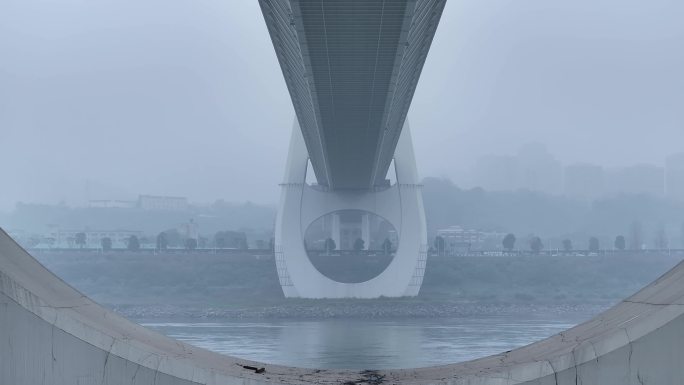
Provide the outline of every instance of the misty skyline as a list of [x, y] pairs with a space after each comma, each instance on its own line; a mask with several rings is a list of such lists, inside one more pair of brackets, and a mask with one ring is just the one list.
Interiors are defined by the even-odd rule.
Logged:
[[[5, 175], [0, 191], [0, 210], [8, 210], [17, 202], [81, 202], [85, 199], [86, 181], [123, 194], [149, 193], [188, 196], [193, 201], [225, 200], [270, 203], [277, 202], [294, 111], [257, 2], [104, 1], [96, 3], [72, 0], [55, 3], [39, 0], [0, 4], [0, 159]], [[458, 185], [480, 157], [489, 154], [510, 154], [527, 142], [541, 142], [562, 164], [589, 163], [612, 167], [649, 163], [663, 166], [667, 155], [684, 151], [684, 72], [684, 25], [684, 4], [674, 1], [581, 1], [551, 4], [542, 0], [477, 2], [450, 0], [447, 4], [409, 113], [420, 176], [449, 177]]]

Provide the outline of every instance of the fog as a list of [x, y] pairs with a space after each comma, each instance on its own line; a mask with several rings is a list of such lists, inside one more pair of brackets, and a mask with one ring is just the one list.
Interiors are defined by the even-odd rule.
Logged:
[[[670, 357], [683, 357], [682, 319], [684, 232], [684, 3], [680, 0], [448, 0], [408, 113], [419, 178], [406, 135], [400, 139], [395, 177], [383, 182], [374, 172], [370, 194], [339, 193], [318, 185], [305, 186], [296, 170], [307, 158], [294, 159], [283, 180], [295, 113], [292, 101], [308, 99], [304, 78], [316, 78], [315, 100], [298, 103], [298, 111], [319, 110], [315, 120], [338, 131], [329, 137], [305, 128], [305, 140], [341, 167], [322, 167], [317, 154], [310, 166], [331, 176], [346, 175], [342, 184], [330, 177], [327, 186], [359, 186], [353, 174], [371, 161], [384, 165], [392, 132], [373, 143], [378, 107], [391, 108], [388, 127], [404, 114], [423, 46], [444, 2], [419, 0], [415, 16], [399, 0], [221, 0], [0, 0], [0, 338], [1, 384], [35, 383], [53, 376], [68, 384], [97, 377], [104, 385], [131, 375], [135, 383], [213, 379], [369, 383], [466, 379], [472, 371], [480, 382], [540, 373], [543, 379], [595, 381], [594, 374], [659, 384], [683, 374]], [[288, 90], [259, 3], [264, 4], [272, 33], [287, 42], [289, 25], [306, 30], [310, 52], [304, 72], [295, 70]], [[160, 339], [119, 318], [118, 314], [177, 340]], [[285, 3], [299, 1], [303, 18], [290, 19]], [[472, 365], [440, 366], [506, 352]], [[183, 343], [236, 357], [214, 358]], [[641, 334], [617, 341], [616, 327]], [[398, 93], [383, 94], [391, 79], [399, 79]], [[407, 48], [397, 76], [395, 50]], [[595, 316], [590, 327], [561, 332]], [[556, 334], [541, 345], [510, 351]], [[576, 362], [567, 367], [549, 367], [548, 362]], [[295, 53], [283, 67], [301, 65]], [[573, 360], [588, 351], [596, 360]], [[610, 351], [597, 353], [592, 346], [612, 346]], [[426, 367], [417, 371], [374, 370]]]
[[[10, 210], [17, 201], [82, 204], [88, 199], [126, 199], [142, 193], [188, 196], [194, 202], [219, 200], [276, 203], [294, 111], [257, 1], [84, 1], [0, 1], [0, 162], [4, 172], [0, 187], [0, 210]], [[584, 162], [613, 167], [647, 163], [663, 166], [666, 155], [683, 151], [684, 95], [684, 3], [679, 1], [595, 0], [552, 2], [542, 0], [450, 1], [446, 7], [409, 113], [421, 176], [450, 177], [458, 186], [472, 184], [469, 174], [479, 157], [490, 154], [513, 154], [527, 142], [542, 142], [562, 164]]]

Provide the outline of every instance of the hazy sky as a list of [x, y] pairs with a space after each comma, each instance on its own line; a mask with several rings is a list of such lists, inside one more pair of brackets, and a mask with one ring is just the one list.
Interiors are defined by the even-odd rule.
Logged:
[[[197, 202], [219, 199], [276, 203], [294, 111], [256, 0], [0, 0], [0, 166], [0, 210], [10, 208], [18, 201], [84, 203], [86, 180], [90, 180], [90, 198], [117, 198], [142, 193], [184, 195]], [[680, 0], [448, 0], [409, 114], [421, 175], [451, 177], [457, 182], [478, 156], [490, 153], [515, 153], [519, 145], [531, 141], [543, 142], [563, 163], [591, 162], [612, 166], [644, 162], [661, 164], [667, 154], [684, 150], [684, 3]]]

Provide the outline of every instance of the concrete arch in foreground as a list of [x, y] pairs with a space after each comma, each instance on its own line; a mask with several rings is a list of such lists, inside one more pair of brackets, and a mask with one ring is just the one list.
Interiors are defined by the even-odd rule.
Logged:
[[[0, 231], [0, 385], [106, 385], [275, 384], [436, 384], [493, 385], [531, 384], [542, 385], [653, 385], [682, 384], [684, 380], [684, 262], [650, 285], [592, 320], [550, 338], [516, 350], [469, 362], [428, 368], [368, 371], [302, 369], [250, 362], [214, 353], [179, 342], [141, 327], [98, 305], [56, 277], [21, 248], [4, 232]], [[245, 365], [265, 368], [263, 374], [244, 368]]]

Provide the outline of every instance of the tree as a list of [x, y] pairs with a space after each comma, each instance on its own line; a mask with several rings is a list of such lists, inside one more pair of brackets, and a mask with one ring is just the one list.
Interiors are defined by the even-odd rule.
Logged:
[[138, 251], [140, 248], [140, 242], [137, 236], [133, 235], [131, 235], [128, 239], [127, 246], [128, 250], [133, 251]]
[[112, 248], [112, 239], [108, 237], [105, 237], [101, 239], [101, 246], [103, 251], [110, 251]]
[[572, 251], [572, 242], [570, 239], [566, 239], [562, 241], [562, 244], [565, 251], [568, 252]]
[[539, 254], [540, 252], [543, 248], [544, 247], [541, 238], [537, 236], [534, 236], [530, 241], [530, 248], [533, 252], [535, 254]]
[[385, 239], [382, 244], [382, 249], [384, 253], [388, 255], [391, 254], [392, 250], [392, 244], [389, 238], [385, 238]]
[[174, 228], [164, 231], [165, 234], [167, 239], [168, 243], [167, 242], [168, 247], [182, 247], [184, 244], [184, 238], [181, 234], [176, 228]]
[[335, 241], [331, 238], [327, 238], [325, 241], [324, 246], [325, 251], [329, 254], [331, 251], [335, 250], [337, 246], [336, 245]]
[[434, 244], [435, 242], [435, 248], [438, 254], [439, 255], [443, 254], [445, 249], [445, 241], [443, 237], [441, 236], [437, 236], [435, 239]]
[[617, 250], [624, 251], [626, 247], [626, 240], [624, 236], [623, 235], [619, 235], [615, 238], [614, 245], [614, 246]]
[[156, 241], [156, 246], [158, 250], [167, 250], [168, 246], [168, 237], [166, 232], [162, 232], [158, 234]]
[[502, 242], [503, 248], [509, 251], [513, 250], [516, 240], [515, 234], [509, 233], [504, 238]]
[[75, 243], [80, 247], [78, 248], [82, 248], [85, 246], [86, 242], [86, 234], [82, 232], [80, 232], [75, 234]]
[[590, 237], [588, 247], [589, 251], [594, 252], [598, 252], [599, 250], [599, 242], [598, 238], [594, 237]]
[[353, 245], [353, 249], [356, 251], [360, 251], [364, 249], [365, 247], [365, 243], [363, 239], [359, 238], [357, 238], [354, 243]]
[[191, 238], [187, 238], [185, 241], [185, 249], [188, 250], [193, 250], [197, 249], [198, 243], [197, 239]]

